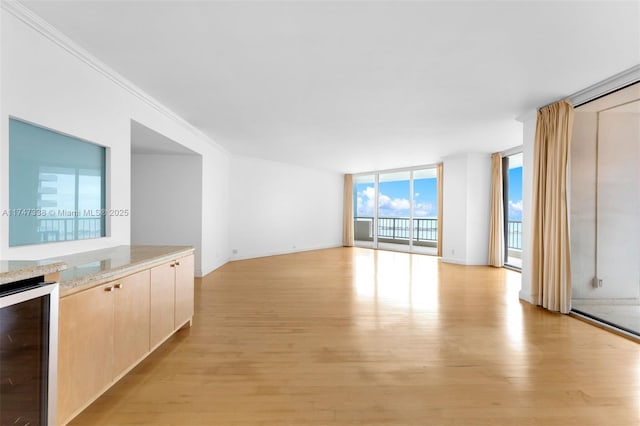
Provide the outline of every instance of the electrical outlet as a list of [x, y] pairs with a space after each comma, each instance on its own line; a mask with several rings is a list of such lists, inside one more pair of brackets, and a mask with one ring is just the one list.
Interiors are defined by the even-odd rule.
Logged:
[[595, 288], [602, 288], [603, 286], [603, 279], [600, 278], [596, 276], [596, 277], [593, 278], [592, 283], [592, 287]]
[[236, 249], [232, 249], [232, 253], [233, 255], [237, 255], [238, 254], [238, 250]]

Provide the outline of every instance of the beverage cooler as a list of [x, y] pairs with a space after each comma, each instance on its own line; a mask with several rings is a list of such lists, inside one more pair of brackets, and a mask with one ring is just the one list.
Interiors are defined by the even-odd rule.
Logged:
[[57, 340], [58, 332], [58, 283], [44, 282], [43, 276], [0, 285], [0, 425], [22, 426], [55, 425], [56, 405]]

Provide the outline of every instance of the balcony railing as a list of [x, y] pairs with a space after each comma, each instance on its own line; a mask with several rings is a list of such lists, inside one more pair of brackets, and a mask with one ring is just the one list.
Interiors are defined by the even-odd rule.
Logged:
[[[378, 217], [378, 238], [386, 240], [394, 240], [405, 243], [409, 242], [410, 230], [410, 218], [383, 217]], [[437, 219], [433, 218], [413, 218], [413, 241], [417, 243], [424, 242], [435, 242], [437, 239]], [[355, 239], [362, 241], [371, 241], [373, 238], [373, 217], [355, 217]]]
[[[383, 217], [378, 219], [378, 238], [408, 240], [410, 233], [410, 218], [389, 218]], [[437, 241], [437, 219], [432, 219], [414, 218], [413, 237], [413, 241]]]
[[[410, 218], [378, 217], [378, 238], [384, 240], [394, 240], [405, 244], [408, 242], [410, 233]], [[438, 220], [434, 218], [414, 218], [413, 233], [413, 241], [417, 243], [424, 242], [432, 243], [437, 241], [438, 224]], [[373, 241], [373, 217], [355, 217], [354, 229], [355, 231], [355, 239], [359, 241]], [[508, 228], [507, 245], [508, 249], [522, 250], [522, 245], [521, 237], [522, 235], [522, 221], [508, 221]]]
[[521, 242], [522, 234], [522, 221], [508, 221], [508, 225], [507, 246], [510, 249], [522, 250], [522, 240]]
[[100, 217], [72, 217], [68, 218], [53, 218], [39, 219], [37, 230], [41, 242], [46, 242], [63, 241], [84, 239], [97, 238], [103, 236], [103, 219]]

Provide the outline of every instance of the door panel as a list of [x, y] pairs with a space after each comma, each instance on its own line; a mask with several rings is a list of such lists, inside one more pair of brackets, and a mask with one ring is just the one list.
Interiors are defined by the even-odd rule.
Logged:
[[149, 269], [123, 278], [114, 283], [115, 302], [114, 351], [114, 378], [126, 370], [129, 366], [133, 365], [150, 350], [149, 337], [150, 313], [149, 309], [150, 299], [150, 274]]
[[402, 172], [385, 173], [379, 175], [378, 192], [378, 221], [377, 232], [378, 248], [407, 251], [409, 249], [411, 232], [412, 228], [410, 214], [411, 216], [411, 206], [410, 171], [404, 171]]
[[376, 203], [376, 182], [375, 175], [369, 175], [355, 176], [353, 193], [354, 203], [354, 241], [356, 246], [365, 247], [375, 247], [375, 233], [374, 222]]
[[437, 254], [437, 249], [438, 213], [437, 173], [435, 168], [428, 168], [430, 169], [415, 170], [412, 175], [413, 179], [413, 186], [412, 215], [413, 220], [412, 247], [413, 251], [428, 254]]
[[174, 331], [175, 311], [175, 273], [174, 268], [168, 263], [152, 268], [150, 272], [151, 285], [150, 292], [150, 347], [153, 349]]
[[181, 326], [188, 321], [192, 319], [194, 311], [194, 255], [181, 258], [176, 261], [175, 272], [175, 322], [174, 327], [176, 328]]

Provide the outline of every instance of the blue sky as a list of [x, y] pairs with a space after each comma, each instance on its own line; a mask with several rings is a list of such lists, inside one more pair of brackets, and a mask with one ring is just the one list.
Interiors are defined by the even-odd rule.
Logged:
[[509, 179], [509, 191], [508, 198], [509, 202], [508, 209], [508, 220], [515, 221], [522, 221], [522, 167], [509, 169], [508, 173]]
[[[410, 202], [409, 183], [408, 179], [399, 181], [385, 182], [380, 182], [379, 211], [379, 217], [410, 217]], [[414, 217], [422, 217], [435, 218], [437, 214], [437, 182], [435, 178], [414, 179]], [[522, 167], [509, 169], [509, 193], [508, 220], [515, 221], [521, 221], [522, 213]], [[356, 191], [355, 202], [355, 216], [364, 217], [373, 217], [375, 202], [374, 183], [358, 183], [355, 185]]]
[[[380, 182], [379, 210], [379, 217], [409, 217], [410, 213], [410, 204], [409, 181], [405, 181]], [[437, 215], [437, 184], [435, 178], [414, 179], [414, 217], [424, 217], [435, 218]], [[356, 184], [356, 216], [372, 217], [374, 212], [375, 200], [374, 187], [373, 183], [366, 183], [362, 184]]]

